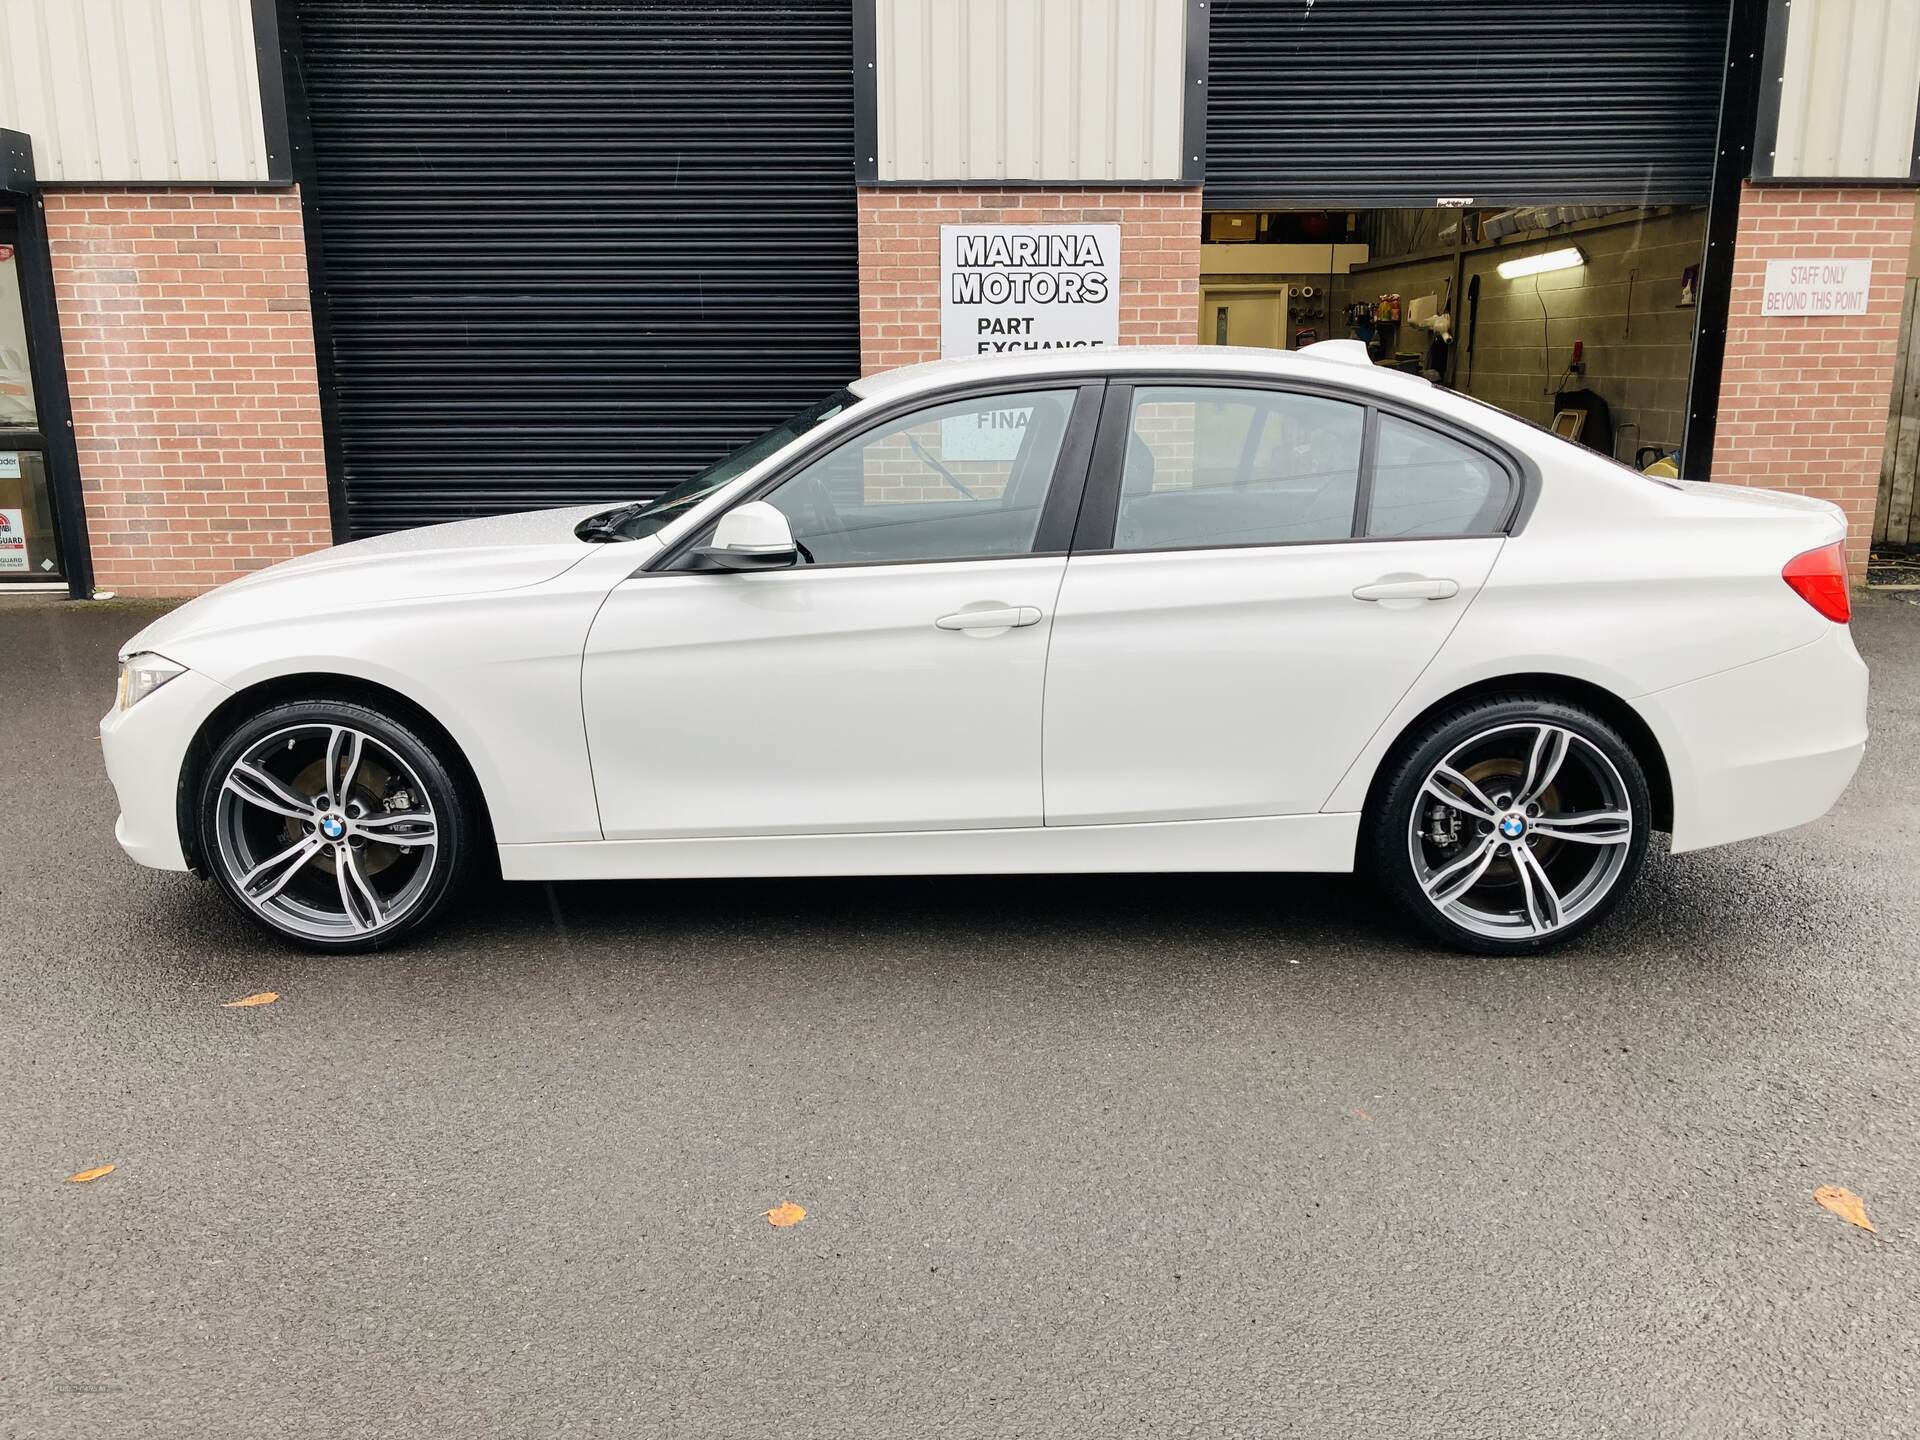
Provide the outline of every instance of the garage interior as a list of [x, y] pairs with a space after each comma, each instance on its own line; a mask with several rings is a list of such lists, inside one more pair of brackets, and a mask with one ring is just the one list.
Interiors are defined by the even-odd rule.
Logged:
[[1198, 341], [1292, 349], [1328, 338], [1363, 340], [1376, 362], [1419, 374], [1544, 426], [1640, 469], [1668, 460], [1682, 446], [1698, 284], [1706, 233], [1705, 207], [1564, 204], [1494, 208], [1448, 207], [1353, 210], [1218, 210], [1205, 213]]

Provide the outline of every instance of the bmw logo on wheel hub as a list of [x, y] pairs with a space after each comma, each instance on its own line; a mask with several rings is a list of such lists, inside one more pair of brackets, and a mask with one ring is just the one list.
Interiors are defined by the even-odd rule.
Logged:
[[330, 814], [322, 818], [319, 824], [319, 828], [323, 836], [330, 840], [339, 840], [345, 833], [346, 826], [344, 822], [339, 816]]
[[1499, 821], [1499, 829], [1502, 836], [1509, 840], [1518, 840], [1526, 834], [1528, 826], [1524, 817], [1518, 814], [1508, 814]]

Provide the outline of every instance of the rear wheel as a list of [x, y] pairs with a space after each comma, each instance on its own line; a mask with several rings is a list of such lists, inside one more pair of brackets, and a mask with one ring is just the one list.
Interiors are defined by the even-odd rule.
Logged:
[[441, 911], [463, 882], [474, 852], [476, 809], [453, 769], [410, 724], [356, 702], [317, 699], [276, 705], [243, 724], [219, 746], [203, 776], [198, 813], [200, 850], [229, 901], [258, 924], [312, 948], [341, 952], [375, 949], [423, 927]]
[[1522, 953], [1548, 949], [1595, 925], [1630, 886], [1643, 860], [1650, 831], [1651, 800], [1643, 771], [1630, 748], [1603, 719], [1579, 707], [1545, 698], [1513, 697], [1477, 701], [1436, 718], [1400, 748], [1370, 823], [1369, 845], [1375, 874], [1405, 914], [1425, 931], [1457, 947], [1484, 953]]

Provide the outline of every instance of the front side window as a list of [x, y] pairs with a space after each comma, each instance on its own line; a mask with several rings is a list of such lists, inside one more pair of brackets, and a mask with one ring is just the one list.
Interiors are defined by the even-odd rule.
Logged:
[[846, 564], [986, 558], [1031, 552], [1077, 391], [1065, 389], [1006, 394], [937, 404], [883, 424], [840, 446], [783, 482], [764, 498], [787, 516], [805, 564]]
[[1510, 483], [1503, 469], [1480, 451], [1417, 424], [1384, 414], [1380, 415], [1367, 532], [1368, 537], [1430, 537], [1487, 534], [1499, 529], [1510, 496]]
[[1352, 530], [1366, 418], [1364, 406], [1305, 394], [1199, 386], [1143, 386], [1134, 390], [1114, 540], [1116, 550], [1147, 550], [1255, 545], [1349, 538]]
[[647, 502], [627, 507], [606, 516], [612, 538], [631, 539], [654, 534], [691, 511], [717, 490], [801, 436], [858, 403], [858, 397], [848, 390], [839, 390], [795, 416], [771, 428], [714, 463]]

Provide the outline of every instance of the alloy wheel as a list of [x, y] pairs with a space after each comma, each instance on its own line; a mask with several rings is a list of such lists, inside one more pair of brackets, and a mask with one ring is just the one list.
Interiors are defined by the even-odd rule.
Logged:
[[235, 892], [274, 927], [309, 939], [365, 939], [403, 920], [426, 895], [440, 851], [439, 829], [428, 791], [406, 761], [380, 738], [349, 726], [316, 722], [279, 729], [250, 746], [228, 767], [215, 806], [215, 836], [219, 862]]
[[1615, 765], [1597, 745], [1573, 729], [1551, 723], [1525, 722], [1494, 726], [1453, 747], [1427, 775], [1409, 820], [1408, 851], [1416, 884], [1429, 903], [1450, 923], [1477, 935], [1504, 941], [1546, 936], [1572, 925], [1606, 898], [1627, 866], [1635, 824], [1628, 789]]

